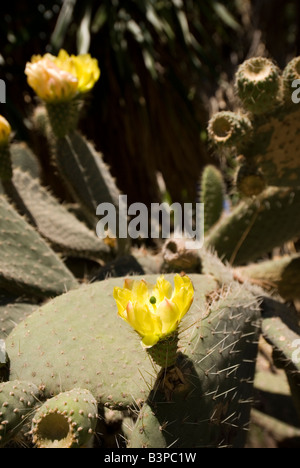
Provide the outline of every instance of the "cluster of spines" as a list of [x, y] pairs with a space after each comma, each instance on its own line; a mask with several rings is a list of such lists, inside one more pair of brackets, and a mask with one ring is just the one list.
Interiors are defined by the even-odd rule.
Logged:
[[18, 432], [19, 432], [22, 426], [33, 411], [34, 408], [38, 401], [39, 391], [37, 387], [31, 383], [20, 381], [9, 381], [4, 383], [0, 384], [0, 447], [6, 445], [14, 436]]

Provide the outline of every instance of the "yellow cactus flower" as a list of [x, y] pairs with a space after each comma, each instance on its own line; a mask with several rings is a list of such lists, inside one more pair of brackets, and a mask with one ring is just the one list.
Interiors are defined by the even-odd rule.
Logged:
[[4, 117], [0, 115], [0, 144], [1, 146], [6, 145], [9, 143], [11, 132], [11, 127], [9, 123]]
[[68, 101], [72, 99], [76, 96], [78, 89], [78, 81], [76, 77], [69, 73], [59, 68], [53, 61], [46, 57], [26, 64], [25, 73], [27, 76], [28, 83], [34, 90], [39, 97], [46, 102], [57, 102]]
[[100, 77], [100, 70], [98, 66], [98, 61], [90, 56], [90, 54], [83, 54], [76, 56], [73, 55], [69, 56], [67, 52], [62, 49], [59, 53], [57, 58], [55, 58], [55, 64], [64, 70], [74, 75], [78, 80], [78, 93], [85, 93], [91, 90]]
[[75, 95], [83, 94], [91, 90], [100, 76], [100, 71], [97, 60], [91, 57], [90, 54], [74, 55], [69, 55], [63, 48], [59, 53], [57, 57], [48, 53], [43, 56], [37, 55], [32, 57], [31, 62], [26, 65], [25, 73], [28, 78], [28, 83], [43, 100], [47, 102], [71, 100]]
[[141, 343], [144, 348], [151, 348], [160, 341], [173, 334], [177, 329], [180, 322], [189, 309], [193, 301], [194, 293], [194, 289], [190, 278], [186, 276], [182, 277], [177, 274], [174, 278], [174, 291], [171, 285], [163, 276], [159, 277], [155, 285], [149, 284], [144, 280], [139, 281], [131, 279], [126, 279], [124, 283], [124, 288], [115, 287], [113, 294], [117, 304], [119, 315], [132, 326], [135, 331], [140, 335], [142, 339]]

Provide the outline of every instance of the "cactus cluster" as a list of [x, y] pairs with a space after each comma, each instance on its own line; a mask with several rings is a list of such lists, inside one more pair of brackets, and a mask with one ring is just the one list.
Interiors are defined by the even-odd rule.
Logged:
[[[235, 74], [239, 107], [235, 112], [223, 111], [213, 116], [207, 126], [210, 140], [220, 158], [220, 168], [208, 165], [200, 178], [200, 200], [205, 206], [205, 246], [199, 250], [188, 250], [183, 239], [170, 238], [152, 254], [144, 247], [139, 249], [126, 239], [99, 239], [96, 235], [96, 208], [101, 203], [112, 203], [122, 224], [117, 184], [102, 157], [76, 128], [84, 98], [65, 68], [55, 91], [65, 99], [64, 89], [70, 92], [66, 102], [48, 99], [47, 88], [36, 88], [47, 99], [33, 112], [34, 143], [32, 147], [9, 141], [10, 127], [3, 125], [4, 142], [0, 147], [0, 243], [2, 247], [0, 265], [0, 447], [11, 447], [20, 444], [30, 447], [49, 448], [105, 447], [162, 448], [245, 447], [253, 420], [251, 410], [257, 411], [257, 367], [262, 355], [262, 342], [272, 348], [272, 365], [280, 369], [289, 385], [289, 399], [300, 412], [299, 367], [296, 343], [300, 344], [299, 320], [292, 303], [300, 298], [299, 259], [296, 242], [300, 234], [299, 210], [300, 206], [299, 111], [291, 101], [290, 84], [297, 75], [300, 60], [294, 59], [282, 73], [272, 61], [256, 57], [241, 65]], [[193, 303], [169, 334], [162, 333], [153, 346], [141, 346], [137, 333], [145, 324], [131, 328], [118, 316], [114, 288], [120, 289], [129, 275], [128, 290], [145, 281], [153, 292], [159, 274], [173, 285], [175, 272], [188, 276], [193, 286]], [[147, 305], [141, 292], [141, 305], [128, 302], [119, 314], [138, 325], [138, 311]], [[46, 188], [43, 159], [37, 150], [41, 140], [54, 170], [51, 186]], [[181, 303], [166, 290], [162, 298], [170, 308], [162, 311], [171, 324], [169, 313]], [[274, 248], [285, 249], [286, 255], [274, 258]], [[261, 412], [253, 414], [255, 422], [265, 420]], [[286, 252], [288, 243], [294, 241], [294, 251]], [[156, 297], [150, 296], [151, 307], [156, 304]], [[234, 178], [229, 178], [233, 168], [236, 172]]]
[[[160, 435], [166, 448], [170, 443], [170, 430], [178, 447], [226, 444], [230, 446], [242, 446], [246, 432], [253, 393], [253, 382], [259, 331], [259, 307], [257, 294], [233, 281], [222, 287], [227, 290], [219, 291], [220, 285], [217, 279], [206, 275], [190, 275], [195, 289], [194, 304], [182, 323], [179, 332], [179, 351], [176, 364], [183, 379], [174, 376], [172, 367], [165, 370], [166, 375], [157, 373], [156, 367], [140, 345], [137, 337], [123, 321], [116, 322], [115, 305], [112, 293], [114, 286], [120, 285], [120, 279], [110, 279], [72, 291], [53, 300], [39, 309], [15, 328], [6, 341], [7, 351], [10, 358], [10, 378], [13, 383], [18, 376], [23, 380], [32, 382], [40, 391], [37, 409], [33, 419], [33, 441], [43, 446], [43, 433], [55, 431], [55, 418], [65, 419], [63, 434], [51, 435], [54, 444], [58, 438], [63, 445], [79, 444], [77, 434], [74, 441], [67, 429], [71, 425], [70, 412], [73, 408], [75, 418], [76, 410], [72, 402], [76, 388], [93, 395], [99, 406], [123, 412], [124, 418], [128, 412], [135, 413], [138, 406], [143, 407], [129, 442], [132, 447], [142, 446], [155, 447], [152, 436], [156, 437], [155, 424], [147, 429], [144, 413], [149, 405], [159, 408], [158, 420], [170, 418], [170, 399], [179, 409], [173, 412], [173, 424], [171, 429], [164, 428]], [[77, 423], [77, 428], [87, 424], [89, 434], [98, 430], [89, 421]], [[211, 434], [207, 434], [206, 421], [208, 417], [212, 422]], [[196, 413], [193, 409], [200, 396], [202, 400]], [[141, 435], [140, 424], [144, 429], [142, 440], [138, 442], [137, 434]], [[154, 282], [155, 276], [144, 276], [147, 281]], [[39, 408], [43, 400], [47, 401]], [[172, 280], [172, 275], [165, 277]]]
[[257, 195], [264, 190], [265, 185], [283, 187], [298, 188], [300, 183], [300, 175], [298, 149], [298, 142], [300, 125], [299, 120], [299, 107], [293, 103], [292, 96], [295, 90], [292, 86], [293, 80], [299, 78], [299, 58], [291, 61], [283, 72], [270, 60], [261, 57], [249, 59], [240, 66], [236, 74], [236, 91], [241, 103], [240, 107], [236, 112], [226, 111], [215, 114], [210, 120], [208, 131], [211, 142], [227, 155], [238, 157], [240, 166], [237, 175], [238, 189], [247, 196]]

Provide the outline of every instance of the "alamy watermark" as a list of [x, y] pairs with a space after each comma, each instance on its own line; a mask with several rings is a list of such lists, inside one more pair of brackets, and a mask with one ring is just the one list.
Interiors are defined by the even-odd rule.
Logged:
[[295, 79], [292, 84], [292, 88], [297, 88], [292, 94], [292, 102], [295, 104], [299, 104], [300, 102], [300, 79]]
[[200, 249], [204, 243], [204, 203], [198, 203], [194, 204], [190, 203], [174, 203], [170, 205], [167, 203], [152, 203], [149, 211], [146, 205], [142, 203], [134, 203], [128, 206], [126, 194], [119, 196], [119, 205], [118, 209], [111, 203], [101, 203], [97, 208], [96, 215], [102, 217], [98, 223], [96, 228], [97, 236], [102, 239], [106, 238], [108, 234], [113, 237], [122, 239], [130, 237], [132, 239], [156, 239], [160, 238], [165, 239], [172, 237], [176, 239], [186, 239], [186, 249]]
[[0, 79], [0, 103], [6, 103], [6, 84], [4, 80]]

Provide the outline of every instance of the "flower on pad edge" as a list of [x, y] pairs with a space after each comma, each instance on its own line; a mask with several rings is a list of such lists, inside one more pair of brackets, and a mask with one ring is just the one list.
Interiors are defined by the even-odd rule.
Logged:
[[150, 284], [143, 280], [126, 279], [123, 288], [115, 287], [113, 295], [116, 301], [119, 315], [132, 326], [132, 327], [142, 338], [141, 343], [144, 348], [151, 348], [161, 340], [173, 334], [177, 329], [180, 322], [189, 309], [193, 301], [194, 295], [194, 289], [191, 281], [188, 276], [181, 276], [177, 274], [174, 278], [174, 290], [170, 283], [162, 276], [158, 278], [155, 285]]

